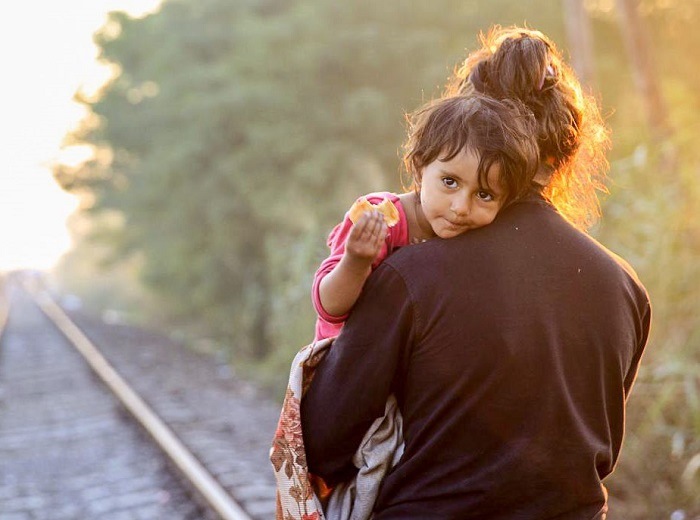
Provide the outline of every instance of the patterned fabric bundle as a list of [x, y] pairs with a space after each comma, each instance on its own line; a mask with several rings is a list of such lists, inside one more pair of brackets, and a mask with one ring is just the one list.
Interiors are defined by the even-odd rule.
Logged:
[[383, 477], [397, 463], [403, 452], [402, 420], [394, 396], [388, 399], [384, 416], [375, 421], [365, 435], [353, 459], [353, 463], [359, 470], [354, 480], [340, 484], [332, 489], [327, 488], [321, 479], [310, 474], [308, 470], [301, 425], [300, 402], [311, 382], [316, 367], [327, 353], [333, 342], [333, 337], [317, 341], [301, 349], [292, 362], [289, 381], [270, 455], [277, 482], [277, 507], [276, 520], [369, 520]]

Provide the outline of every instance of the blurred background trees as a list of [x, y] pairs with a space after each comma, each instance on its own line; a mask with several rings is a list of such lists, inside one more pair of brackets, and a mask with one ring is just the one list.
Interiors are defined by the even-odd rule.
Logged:
[[[493, 24], [527, 24], [552, 36], [601, 100], [613, 133], [609, 195], [603, 201], [604, 218], [591, 234], [632, 263], [651, 292], [655, 312], [651, 343], [631, 402], [627, 438], [620, 465], [609, 483], [615, 519], [700, 518], [700, 323], [699, 260], [700, 148], [695, 144], [700, 130], [700, 30], [700, 3], [695, 0], [564, 0], [559, 3], [542, 0], [437, 0], [427, 3], [400, 0], [304, 1], [166, 0], [160, 12], [139, 20], [114, 12], [96, 37], [102, 60], [114, 69], [114, 77], [94, 96], [76, 93], [91, 113], [65, 144], [94, 146], [94, 157], [78, 168], [56, 165], [55, 176], [64, 188], [81, 196], [82, 210], [75, 218], [76, 250], [65, 258], [57, 277], [65, 289], [104, 301], [122, 296], [123, 311], [195, 338], [207, 338], [219, 352], [275, 388], [284, 387], [293, 352], [313, 338], [313, 314], [309, 296], [312, 272], [325, 254], [325, 237], [357, 195], [379, 189], [401, 190], [399, 160], [404, 131], [403, 114], [439, 94], [453, 67], [477, 44], [477, 33]], [[118, 283], [99, 282], [116, 273]]]

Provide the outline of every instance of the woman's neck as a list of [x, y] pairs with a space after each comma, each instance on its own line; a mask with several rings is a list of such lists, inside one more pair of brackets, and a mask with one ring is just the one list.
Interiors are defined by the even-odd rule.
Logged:
[[420, 202], [419, 196], [415, 191], [403, 193], [398, 195], [407, 217], [408, 226], [409, 242], [414, 243], [422, 242], [436, 236], [423, 212]]

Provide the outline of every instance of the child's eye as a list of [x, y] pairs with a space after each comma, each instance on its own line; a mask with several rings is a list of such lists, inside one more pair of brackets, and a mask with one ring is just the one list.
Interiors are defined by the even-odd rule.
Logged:
[[456, 188], [457, 186], [457, 181], [454, 179], [450, 177], [443, 177], [442, 180], [443, 184], [448, 188]]
[[484, 190], [479, 190], [477, 193], [477, 197], [482, 200], [487, 201], [493, 201], [494, 199], [494, 195]]

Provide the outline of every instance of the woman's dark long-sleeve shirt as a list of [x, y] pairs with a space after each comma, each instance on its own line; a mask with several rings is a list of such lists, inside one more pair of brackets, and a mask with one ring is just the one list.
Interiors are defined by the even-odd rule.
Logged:
[[505, 209], [491, 225], [449, 240], [436, 240], [402, 249], [388, 258], [369, 279], [345, 327], [319, 368], [302, 404], [302, 423], [310, 470], [332, 483], [343, 480], [355, 472], [350, 460], [370, 423], [382, 414], [387, 397], [395, 392], [404, 420], [405, 452], [400, 462], [386, 478], [375, 506], [375, 520], [402, 519], [589, 519], [605, 508], [606, 492], [600, 481], [614, 469], [623, 437], [625, 406], [649, 332], [650, 308], [647, 294], [631, 268], [588, 236], [576, 230], [538, 195]]

